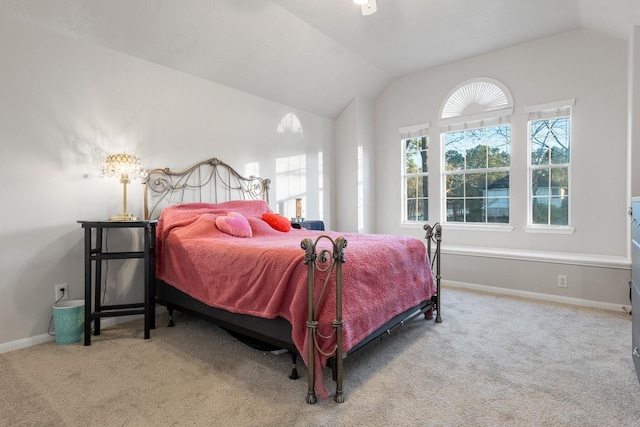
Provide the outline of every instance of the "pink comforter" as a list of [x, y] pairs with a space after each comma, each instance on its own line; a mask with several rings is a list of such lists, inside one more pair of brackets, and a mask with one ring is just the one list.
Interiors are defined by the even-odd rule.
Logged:
[[[335, 238], [341, 235], [347, 240], [343, 270], [343, 294], [344, 352], [348, 351], [392, 317], [430, 298], [435, 292], [425, 246], [419, 239], [399, 236], [369, 235], [301, 230], [294, 229], [285, 233], [273, 229], [261, 219], [262, 213], [271, 211], [266, 203], [259, 201], [243, 201], [218, 204], [190, 203], [164, 209], [159, 223], [157, 237], [157, 277], [206, 304], [233, 312], [268, 318], [283, 317], [291, 323], [293, 340], [307, 366], [307, 266], [303, 263], [304, 253], [299, 243], [306, 237], [314, 239], [322, 234]], [[240, 238], [225, 234], [216, 228], [215, 217], [234, 211], [242, 213], [249, 221], [254, 237]], [[326, 336], [330, 335], [335, 314], [335, 283], [331, 282], [319, 306], [319, 333]], [[326, 358], [317, 352], [316, 363], [319, 367], [316, 377], [316, 392], [325, 399], [327, 394], [322, 384], [321, 370], [326, 364]], [[319, 343], [326, 350], [332, 348], [335, 343], [334, 339]], [[318, 295], [322, 284], [317, 280], [316, 290]]]

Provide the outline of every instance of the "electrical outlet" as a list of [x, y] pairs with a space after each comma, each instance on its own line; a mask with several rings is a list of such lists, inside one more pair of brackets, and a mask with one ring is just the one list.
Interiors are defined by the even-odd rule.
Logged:
[[57, 302], [63, 300], [69, 300], [68, 285], [67, 283], [63, 284], [55, 285], [55, 300], [53, 301]]
[[557, 284], [559, 288], [567, 288], [568, 286], [568, 277], [565, 275], [558, 275], [558, 284]]

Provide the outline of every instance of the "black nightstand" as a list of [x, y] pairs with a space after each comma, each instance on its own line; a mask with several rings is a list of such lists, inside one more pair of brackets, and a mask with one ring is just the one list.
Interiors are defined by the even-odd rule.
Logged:
[[307, 220], [303, 221], [292, 221], [291, 224], [293, 228], [295, 228], [299, 229], [304, 228], [310, 230], [319, 230], [324, 231], [324, 222], [320, 220]]
[[[85, 267], [85, 308], [84, 331], [84, 346], [91, 345], [91, 321], [94, 320], [94, 335], [100, 335], [100, 318], [140, 314], [144, 314], [144, 339], [150, 338], [150, 329], [155, 328], [155, 305], [151, 302], [155, 301], [155, 245], [157, 220], [138, 220], [136, 221], [78, 221], [85, 231], [85, 253], [84, 257]], [[115, 259], [143, 259], [144, 265], [144, 303], [105, 305], [101, 305], [102, 261]], [[103, 233], [105, 229], [113, 229], [116, 228], [137, 228], [143, 231], [144, 246], [142, 251], [122, 252], [107, 252], [103, 245]], [[95, 294], [92, 308], [92, 293], [95, 289]], [[93, 237], [95, 233], [95, 247]]]

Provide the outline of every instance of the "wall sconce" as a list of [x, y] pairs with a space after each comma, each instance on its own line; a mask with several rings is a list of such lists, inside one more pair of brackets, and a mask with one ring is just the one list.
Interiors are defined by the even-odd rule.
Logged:
[[147, 172], [143, 168], [139, 157], [123, 153], [107, 156], [102, 171], [104, 176], [112, 177], [116, 176], [120, 177], [120, 181], [123, 185], [123, 204], [122, 213], [109, 218], [110, 221], [127, 221], [138, 220], [138, 218], [127, 211], [127, 185], [130, 181], [130, 178], [143, 178]]

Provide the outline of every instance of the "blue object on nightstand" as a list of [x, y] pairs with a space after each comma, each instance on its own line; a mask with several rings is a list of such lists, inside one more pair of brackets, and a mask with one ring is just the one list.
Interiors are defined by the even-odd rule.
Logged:
[[324, 226], [324, 222], [320, 220], [306, 220], [304, 221], [292, 222], [292, 227], [295, 228], [299, 229], [304, 228], [310, 230], [318, 230], [323, 231], [325, 230]]

